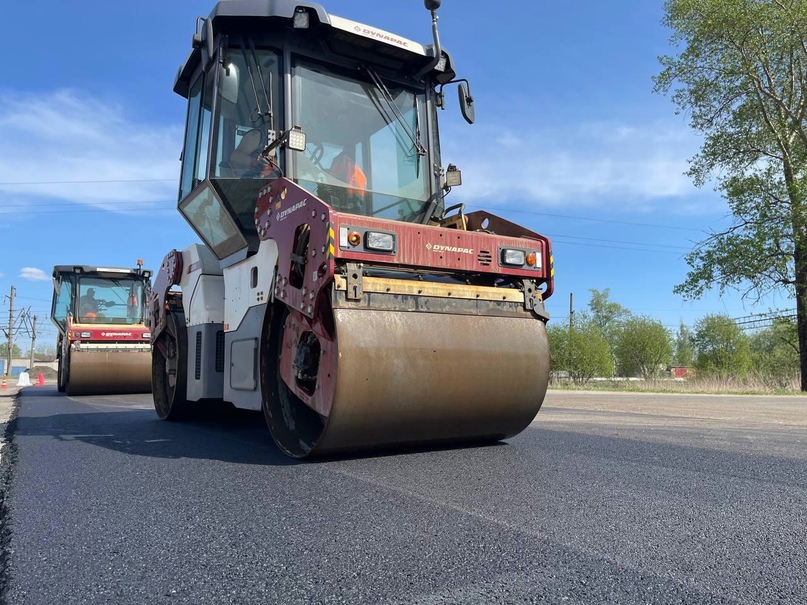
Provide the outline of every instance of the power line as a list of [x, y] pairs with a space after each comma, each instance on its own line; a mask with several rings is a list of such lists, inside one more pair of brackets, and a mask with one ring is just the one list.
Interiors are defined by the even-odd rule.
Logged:
[[614, 240], [576, 236], [557, 234], [553, 235], [548, 233], [543, 234], [553, 239], [558, 238], [567, 238], [602, 242], [626, 244], [632, 245], [649, 246], [672, 248], [683, 250], [689, 250], [690, 248], [682, 246], [669, 245], [665, 244], [658, 244], [642, 242], [637, 242]]
[[101, 184], [124, 183], [162, 182], [177, 182], [177, 179], [122, 179], [100, 180], [79, 180], [57, 181], [40, 181], [18, 182], [0, 182], [0, 186], [33, 186], [57, 184], [92, 184], [96, 183]]
[[[108, 206], [118, 203], [123, 204], [169, 204], [176, 205], [176, 200], [164, 199], [157, 200], [121, 200], [117, 202], [113, 201], [85, 202], [72, 202], [68, 201], [51, 203], [37, 203], [35, 208], [60, 207], [67, 205], [78, 206], [101, 207]], [[16, 204], [13, 203], [4, 205], [3, 209], [14, 208], [20, 208], [28, 210], [32, 207], [30, 201]]]
[[783, 320], [788, 321], [794, 321], [798, 318], [796, 310], [778, 310], [772, 312], [757, 314], [731, 319], [737, 326], [745, 330], [750, 330], [771, 327], [775, 322]]
[[650, 252], [671, 254], [680, 255], [680, 252], [669, 250], [662, 250], [643, 248], [632, 248], [621, 246], [612, 246], [597, 244], [590, 244], [578, 242], [569, 242], [556, 239], [552, 240], [553, 245], [556, 243], [561, 243], [570, 245], [574, 245], [609, 249], [622, 250], [637, 252]]
[[[559, 214], [499, 207], [490, 208], [473, 205], [468, 205], [468, 208], [474, 208], [487, 211], [498, 211], [566, 219], [606, 223], [675, 230], [695, 231], [703, 234], [703, 229], [658, 224], [627, 221]], [[107, 180], [82, 180], [60, 181], [42, 181], [0, 182], [0, 186], [29, 186], [65, 184], [104, 184], [127, 183], [168, 182], [177, 182], [177, 179], [109, 179]]]
[[[83, 204], [75, 204], [75, 209], [51, 210], [44, 210], [40, 211], [49, 214], [75, 214], [98, 213], [110, 213], [122, 215], [137, 213], [160, 212], [175, 211], [176, 207], [173, 203], [169, 206], [141, 208], [128, 208], [121, 210], [100, 207], [96, 208], [82, 209]], [[36, 206], [32, 206], [25, 211], [19, 211], [7, 212], [0, 209], [0, 216], [24, 216], [38, 213]], [[121, 202], [121, 204], [128, 204], [128, 202]]]
[[646, 223], [623, 221], [612, 219], [606, 219], [547, 213], [535, 211], [521, 210], [499, 207], [489, 208], [472, 205], [468, 205], [468, 208], [474, 208], [488, 212], [498, 211], [522, 214], [526, 214], [559, 218], [597, 222], [621, 224], [636, 226], [648, 227], [677, 230], [696, 231], [703, 234], [703, 229]]

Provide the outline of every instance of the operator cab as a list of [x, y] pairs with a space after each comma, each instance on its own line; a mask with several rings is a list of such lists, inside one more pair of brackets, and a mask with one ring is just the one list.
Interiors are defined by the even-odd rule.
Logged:
[[[192, 52], [178, 74], [174, 91], [189, 99], [179, 195], [179, 210], [217, 257], [237, 262], [258, 248], [254, 212], [259, 192], [280, 175], [289, 178], [341, 212], [423, 224], [442, 213], [445, 184], [440, 161], [436, 109], [442, 102], [442, 94], [435, 89], [454, 80], [451, 58], [440, 50], [435, 26], [435, 45], [426, 46], [365, 25], [330, 15], [318, 4], [293, 0], [222, 0], [207, 19], [199, 19]], [[463, 86], [460, 95], [467, 121], [470, 96]]]
[[106, 324], [137, 325], [146, 323], [148, 319], [147, 310], [151, 271], [140, 268], [134, 269], [66, 265], [54, 267], [53, 280], [55, 292], [52, 303], [51, 315], [52, 321], [64, 331], [69, 317], [74, 322], [88, 324]]

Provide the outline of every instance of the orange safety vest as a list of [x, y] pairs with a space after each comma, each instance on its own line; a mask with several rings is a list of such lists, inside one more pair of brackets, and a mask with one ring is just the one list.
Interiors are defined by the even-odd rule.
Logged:
[[329, 170], [332, 175], [348, 184], [350, 188], [347, 188], [348, 193], [361, 195], [366, 191], [367, 183], [367, 178], [361, 170], [356, 162], [345, 153], [341, 152], [333, 161]]

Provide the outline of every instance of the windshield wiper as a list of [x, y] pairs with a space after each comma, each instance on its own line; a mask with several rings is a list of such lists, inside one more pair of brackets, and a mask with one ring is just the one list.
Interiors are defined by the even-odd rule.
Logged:
[[[426, 150], [420, 142], [420, 137], [419, 128], [417, 133], [413, 131], [384, 83], [375, 71], [368, 65], [363, 66], [387, 105], [387, 109], [391, 111], [395, 118], [409, 138], [414, 148], [419, 156], [426, 156]], [[415, 111], [417, 115], [417, 105]]]
[[265, 111], [262, 105], [256, 80], [244, 42], [242, 38], [239, 42], [242, 54], [247, 70], [255, 99], [257, 118], [253, 122], [259, 119], [265, 124], [268, 120], [269, 129], [274, 130], [274, 122], [272, 96], [272, 71], [269, 72], [269, 88], [268, 93], [266, 83], [258, 56], [252, 39], [249, 39], [249, 43], [252, 61], [254, 62], [257, 71], [259, 84], [266, 104]]

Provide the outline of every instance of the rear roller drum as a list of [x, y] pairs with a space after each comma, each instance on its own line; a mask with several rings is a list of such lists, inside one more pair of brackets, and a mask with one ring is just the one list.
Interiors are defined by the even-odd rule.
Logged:
[[160, 419], [165, 420], [179, 420], [186, 416], [187, 412], [187, 336], [183, 313], [167, 312], [166, 326], [154, 344], [152, 352], [152, 383], [154, 407]]

